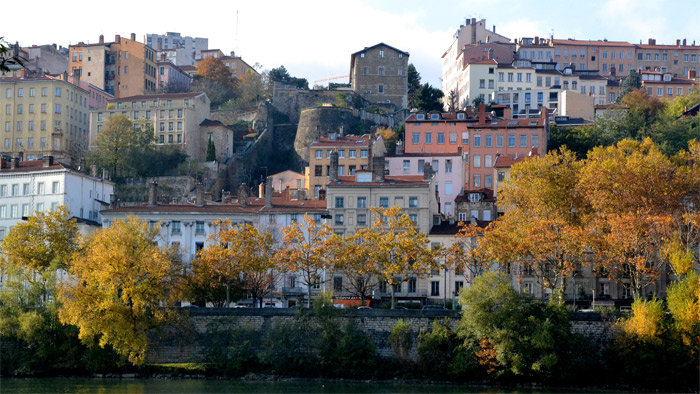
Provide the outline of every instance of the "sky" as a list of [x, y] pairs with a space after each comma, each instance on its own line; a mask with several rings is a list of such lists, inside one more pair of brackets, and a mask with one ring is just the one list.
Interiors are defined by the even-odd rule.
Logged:
[[64, 5], [40, 1], [33, 3], [13, 2], [3, 5], [3, 23], [0, 33], [8, 43], [17, 41], [23, 46], [55, 43], [64, 46], [81, 42], [97, 42], [100, 33], [110, 42], [116, 33], [128, 37], [131, 32], [141, 41], [150, 33], [180, 32], [183, 36], [208, 37], [210, 49], [218, 48], [227, 54], [233, 51], [251, 65], [258, 63], [265, 70], [284, 65], [293, 76], [307, 78], [311, 84], [328, 84], [321, 79], [337, 77], [333, 82], [347, 82], [351, 53], [381, 42], [410, 53], [409, 62], [414, 64], [425, 82], [440, 88], [441, 57], [459, 26], [468, 18], [486, 19], [487, 27], [496, 26], [496, 32], [511, 38], [555, 35], [554, 38], [599, 39], [637, 43], [655, 37], [658, 43], [673, 43], [679, 38], [700, 44], [700, 13], [696, 1], [686, 0], [677, 1], [649, 0], [529, 1], [525, 2], [501, 0], [477, 1], [354, 0], [280, 1], [257, 0], [253, 1], [145, 1], [121, 0], [117, 2], [74, 0]]

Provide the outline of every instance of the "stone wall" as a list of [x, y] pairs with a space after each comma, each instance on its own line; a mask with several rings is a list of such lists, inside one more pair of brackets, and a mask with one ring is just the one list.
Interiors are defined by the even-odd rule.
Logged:
[[[211, 326], [220, 329], [232, 329], [236, 327], [250, 327], [261, 333], [265, 332], [278, 322], [294, 318], [298, 312], [293, 309], [241, 309], [195, 308], [189, 310], [180, 323], [158, 333], [154, 333], [155, 345], [151, 347], [147, 356], [148, 362], [167, 363], [201, 361], [202, 344]], [[342, 323], [353, 321], [358, 327], [372, 338], [379, 354], [384, 358], [393, 355], [388, 339], [391, 330], [399, 320], [409, 323], [414, 342], [411, 352], [414, 358], [418, 336], [421, 330], [428, 330], [435, 319], [446, 319], [452, 328], [456, 330], [459, 319], [459, 312], [446, 311], [395, 310], [373, 309], [335, 310]], [[601, 348], [609, 342], [611, 335], [611, 323], [601, 318], [599, 313], [578, 313], [572, 315], [572, 332], [586, 336]]]

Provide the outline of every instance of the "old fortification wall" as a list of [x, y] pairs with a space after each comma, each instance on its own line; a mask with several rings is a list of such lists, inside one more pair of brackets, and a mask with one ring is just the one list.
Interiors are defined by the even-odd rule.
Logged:
[[[294, 318], [299, 312], [293, 309], [234, 309], [202, 308], [189, 310], [189, 316], [184, 318], [179, 327], [165, 330], [157, 336], [156, 343], [150, 350], [148, 357], [149, 362], [167, 363], [182, 362], [195, 362], [201, 360], [202, 345], [212, 330], [233, 329], [237, 327], [250, 327], [263, 334], [278, 322]], [[459, 319], [459, 312], [447, 311], [395, 310], [372, 309], [359, 310], [335, 310], [342, 323], [350, 321], [372, 338], [379, 354], [385, 358], [393, 354], [388, 341], [391, 330], [399, 320], [409, 323], [414, 343], [412, 350], [414, 358], [418, 335], [421, 330], [428, 330], [435, 319], [446, 319], [452, 328], [456, 330]], [[572, 332], [584, 335], [599, 346], [605, 346], [611, 338], [610, 323], [603, 320], [598, 313], [572, 314]]]

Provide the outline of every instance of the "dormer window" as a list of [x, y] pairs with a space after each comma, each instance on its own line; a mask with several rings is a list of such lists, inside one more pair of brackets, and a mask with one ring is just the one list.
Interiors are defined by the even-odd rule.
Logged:
[[431, 120], [438, 120], [439, 118], [439, 114], [434, 114], [436, 113], [432, 114], [431, 115]]
[[356, 175], [356, 181], [359, 182], [371, 182], [372, 180], [372, 173], [368, 172], [357, 172]]
[[463, 113], [457, 113], [457, 119], [460, 120], [464, 120], [465, 118], [465, 114]]
[[470, 202], [477, 202], [481, 201], [481, 194], [479, 193], [470, 193], [469, 199], [470, 197]]
[[416, 117], [417, 120], [424, 120], [425, 118], [424, 114], [417, 114]]
[[361, 53], [360, 56], [362, 58], [366, 57], [365, 56], [365, 53]]

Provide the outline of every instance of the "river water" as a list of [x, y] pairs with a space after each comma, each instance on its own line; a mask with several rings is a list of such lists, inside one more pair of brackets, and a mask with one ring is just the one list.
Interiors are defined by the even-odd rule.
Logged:
[[539, 388], [528, 388], [506, 389], [496, 387], [480, 386], [391, 383], [378, 383], [311, 381], [253, 382], [233, 380], [205, 380], [183, 379], [168, 380], [152, 379], [102, 379], [80, 378], [1, 378], [0, 383], [0, 393], [98, 393], [102, 394], [121, 393], [137, 394], [144, 393], [318, 393], [512, 393], [571, 392], [571, 390], [543, 390]]

